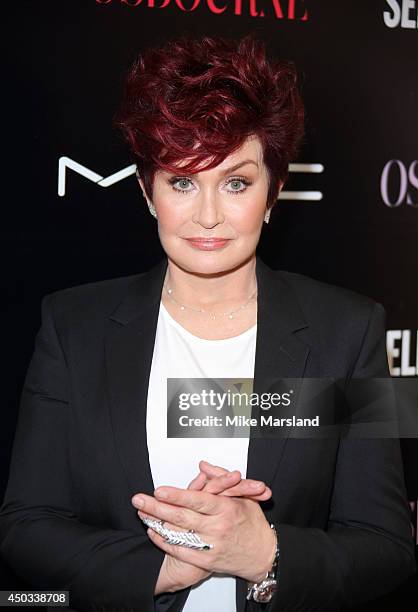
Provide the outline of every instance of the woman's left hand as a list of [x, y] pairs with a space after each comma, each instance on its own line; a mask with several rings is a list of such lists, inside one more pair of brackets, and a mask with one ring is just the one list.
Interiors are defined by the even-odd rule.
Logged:
[[[167, 544], [164, 538], [149, 528], [148, 536], [159, 548], [181, 561], [192, 564], [211, 572], [225, 573], [241, 577], [251, 582], [259, 582], [264, 578], [274, 559], [276, 540], [274, 532], [270, 527], [258, 502], [253, 499], [229, 497], [210, 493], [200, 490], [189, 490], [168, 486], [156, 488], [155, 497], [142, 493], [134, 497], [133, 502], [139, 511], [178, 526], [182, 530], [194, 529], [204, 541], [215, 546], [209, 550], [197, 550], [178, 545]], [[140, 508], [137, 502], [139, 498], [144, 499], [144, 505]]]

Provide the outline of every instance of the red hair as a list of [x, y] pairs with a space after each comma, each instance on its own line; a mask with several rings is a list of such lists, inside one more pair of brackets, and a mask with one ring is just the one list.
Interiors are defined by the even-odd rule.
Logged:
[[[152, 200], [152, 188], [155, 171], [159, 168], [175, 173], [179, 171], [177, 164], [182, 161], [182, 172], [191, 173], [217, 166], [230, 154], [241, 146], [250, 134], [260, 138], [269, 179], [267, 207], [273, 206], [277, 198], [279, 182], [287, 180], [289, 163], [298, 154], [304, 131], [304, 106], [297, 87], [297, 76], [294, 64], [288, 60], [267, 60], [264, 42], [249, 34], [240, 40], [205, 36], [200, 39], [189, 38], [184, 35], [159, 47], [148, 48], [138, 57], [129, 70], [125, 80], [121, 104], [114, 118], [114, 124], [120, 128], [129, 145], [148, 196]], [[191, 160], [184, 165], [186, 158]]]

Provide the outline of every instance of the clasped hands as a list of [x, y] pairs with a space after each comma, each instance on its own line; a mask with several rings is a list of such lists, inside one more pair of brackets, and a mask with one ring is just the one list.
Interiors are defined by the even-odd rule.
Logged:
[[173, 592], [193, 585], [215, 572], [241, 577], [250, 582], [258, 582], [263, 579], [273, 563], [276, 543], [275, 535], [268, 523], [258, 502], [268, 500], [273, 493], [263, 482], [242, 478], [238, 470], [230, 471], [200, 460], [198, 476], [190, 482], [187, 489], [168, 486], [156, 488], [154, 497], [142, 493], [134, 495], [131, 502], [138, 510], [138, 516], [164, 521], [164, 527], [178, 531], [195, 530], [203, 540], [214, 545], [213, 549], [203, 551], [166, 543], [165, 539], [149, 527], [147, 533], [153, 543], [166, 553], [155, 588], [155, 595], [164, 592]]

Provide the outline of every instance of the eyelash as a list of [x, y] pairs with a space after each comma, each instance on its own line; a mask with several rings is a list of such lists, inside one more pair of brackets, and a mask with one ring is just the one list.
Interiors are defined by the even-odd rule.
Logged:
[[[226, 184], [228, 184], [234, 181], [240, 181], [245, 185], [245, 189], [234, 190], [227, 192], [235, 195], [240, 194], [244, 192], [248, 186], [252, 184], [252, 182], [247, 180], [246, 178], [237, 176], [229, 179]], [[173, 185], [181, 180], [187, 180], [191, 182], [193, 181], [189, 178], [185, 176], [183, 177], [173, 177], [168, 181], [171, 185], [174, 191], [179, 192], [177, 193], [187, 194], [190, 190], [179, 189]]]

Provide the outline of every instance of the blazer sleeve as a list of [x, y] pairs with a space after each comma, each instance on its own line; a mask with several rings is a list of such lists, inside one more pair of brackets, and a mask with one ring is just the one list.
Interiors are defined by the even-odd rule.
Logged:
[[151, 542], [146, 533], [142, 535], [132, 531], [101, 528], [80, 522], [75, 514], [71, 472], [69, 462], [69, 425], [70, 395], [68, 369], [54, 325], [52, 309], [53, 294], [47, 294], [42, 301], [42, 323], [35, 339], [35, 347], [27, 372], [20, 401], [17, 425], [13, 444], [8, 484], [0, 513], [0, 553], [13, 570], [30, 585], [37, 589], [69, 590], [71, 608], [84, 611], [105, 610], [111, 612], [133, 609], [154, 612], [154, 590], [164, 556], [163, 552]]
[[[330, 513], [326, 530], [276, 523], [280, 547], [278, 589], [265, 609], [269, 612], [283, 612], [334, 611], [372, 600], [391, 591], [416, 571], [410, 508], [408, 504], [399, 438], [366, 438], [340, 438]], [[374, 301], [356, 361], [352, 368], [352, 378], [389, 377], [385, 338], [386, 311], [381, 304]], [[255, 612], [259, 604], [251, 602], [249, 610]]]

